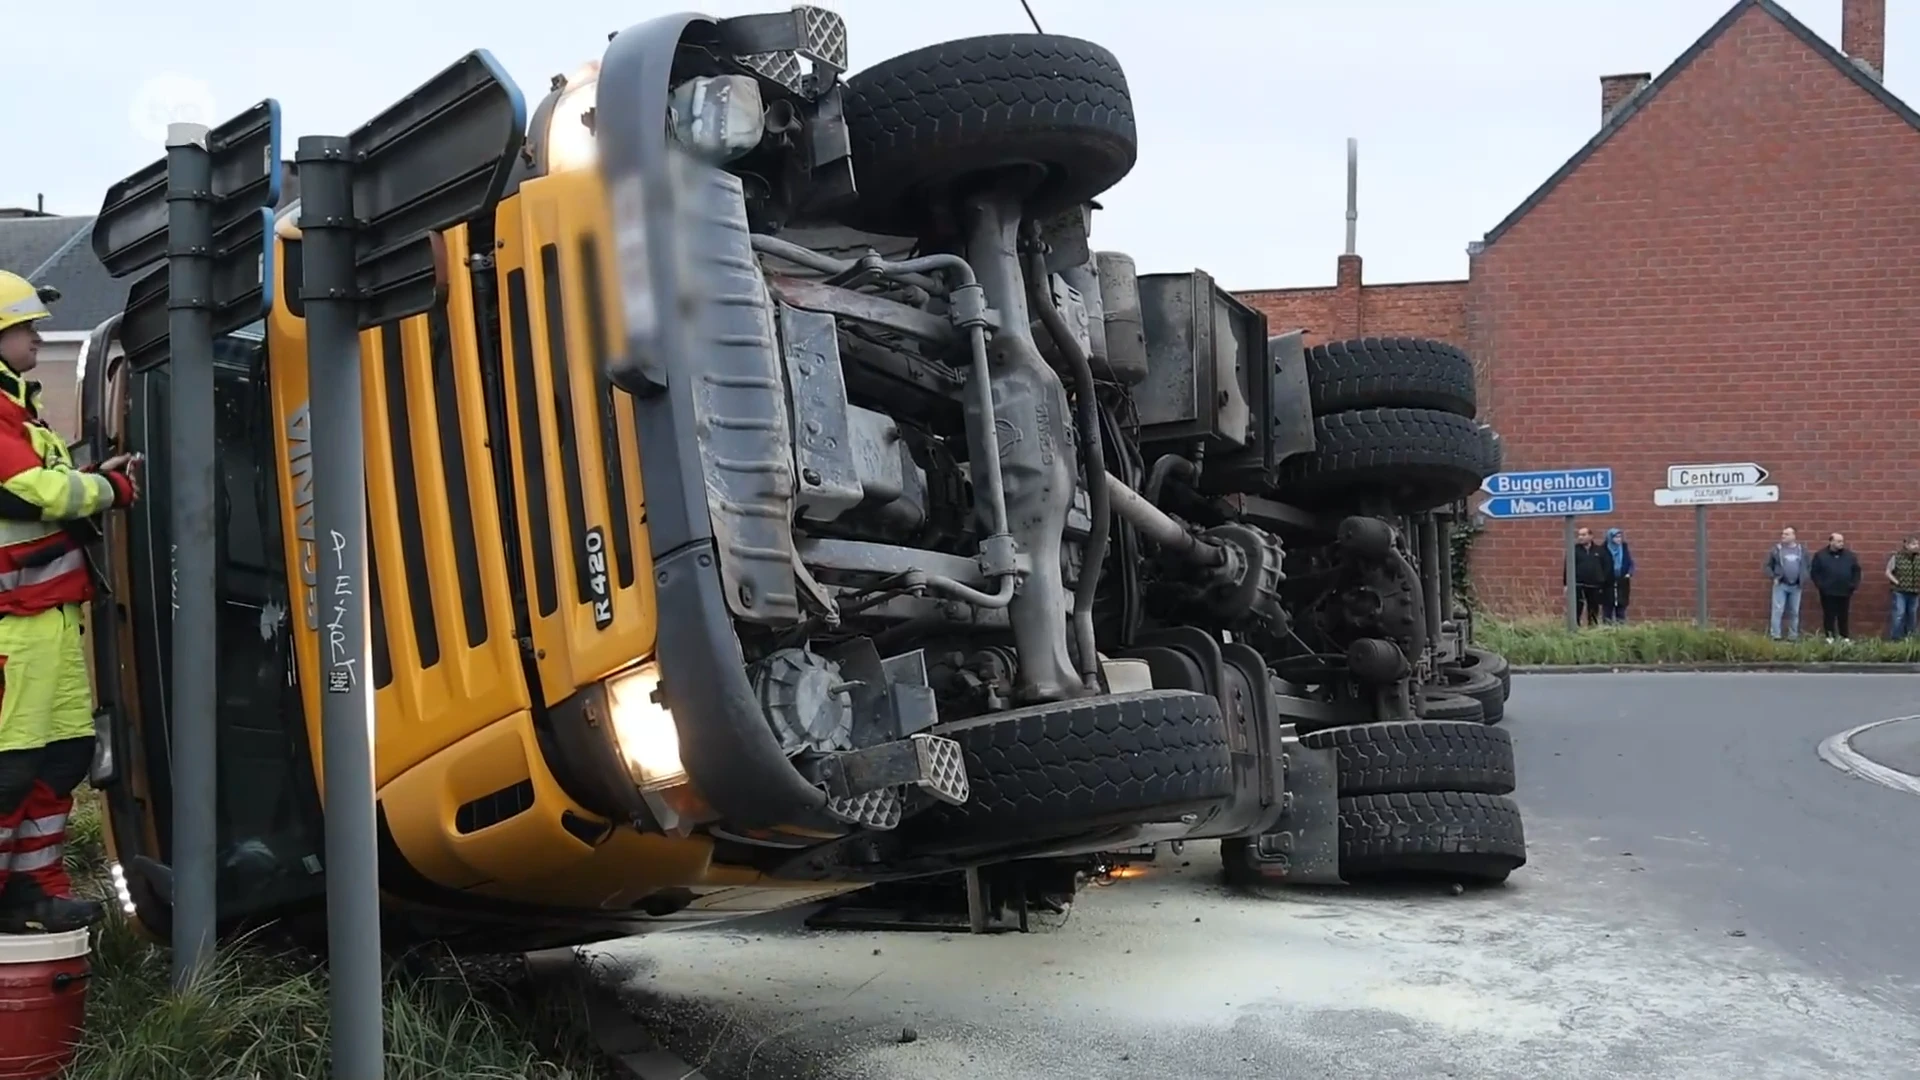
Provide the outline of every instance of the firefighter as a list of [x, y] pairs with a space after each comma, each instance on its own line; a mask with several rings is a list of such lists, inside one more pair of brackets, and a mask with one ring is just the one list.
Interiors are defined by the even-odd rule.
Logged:
[[92, 698], [81, 636], [81, 605], [93, 597], [83, 538], [76, 527], [110, 508], [130, 506], [139, 492], [126, 454], [84, 471], [74, 467], [64, 438], [39, 417], [39, 384], [26, 378], [37, 363], [41, 337], [35, 323], [47, 318], [58, 291], [37, 288], [18, 275], [0, 271], [0, 882], [0, 934], [72, 931], [97, 922], [104, 913], [99, 903], [74, 898], [62, 863], [73, 790], [88, 773], [93, 754]]

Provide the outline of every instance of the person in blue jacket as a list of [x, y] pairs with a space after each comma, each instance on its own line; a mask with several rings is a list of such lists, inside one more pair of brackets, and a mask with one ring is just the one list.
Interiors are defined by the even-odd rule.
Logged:
[[1630, 548], [1621, 529], [1614, 527], [1607, 530], [1604, 548], [1614, 570], [1602, 602], [1602, 622], [1624, 624], [1630, 600], [1631, 583], [1635, 565]]

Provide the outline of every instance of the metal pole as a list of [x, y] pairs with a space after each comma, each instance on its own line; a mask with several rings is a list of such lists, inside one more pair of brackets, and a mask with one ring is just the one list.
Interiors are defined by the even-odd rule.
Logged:
[[1352, 255], [1356, 253], [1357, 229], [1357, 139], [1350, 137], [1347, 140], [1347, 192], [1345, 254]]
[[364, 442], [350, 143], [343, 137], [301, 137], [295, 158], [300, 165], [303, 284], [309, 365], [309, 407], [313, 430], [313, 477], [319, 572], [327, 910], [332, 1032], [332, 1073], [336, 1080], [380, 1080], [384, 1075], [380, 916], [372, 755], [373, 701], [369, 688], [370, 652], [367, 634]]
[[1575, 555], [1575, 516], [1569, 515], [1564, 518], [1565, 575], [1566, 597], [1566, 626], [1569, 631], [1577, 630], [1578, 624]]
[[1708, 569], [1706, 507], [1703, 503], [1695, 505], [1695, 560], [1696, 582], [1696, 625], [1704, 629], [1708, 624]]
[[169, 402], [169, 511], [174, 578], [169, 713], [173, 824], [171, 857], [173, 872], [172, 978], [175, 989], [184, 989], [212, 960], [217, 922], [216, 850], [217, 838], [217, 677], [215, 529], [216, 450], [212, 318], [212, 174], [206, 125], [174, 122], [167, 131]]

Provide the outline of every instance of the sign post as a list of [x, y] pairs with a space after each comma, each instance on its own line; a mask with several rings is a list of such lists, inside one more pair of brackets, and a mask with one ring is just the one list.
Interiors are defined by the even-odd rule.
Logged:
[[307, 330], [319, 597], [322, 748], [326, 815], [327, 903], [333, 1076], [340, 1080], [380, 1080], [384, 1072], [380, 910], [370, 657], [361, 331], [429, 311], [450, 277], [438, 231], [491, 214], [503, 192], [527, 125], [524, 97], [487, 52], [477, 49], [349, 136], [306, 136], [299, 140], [304, 318]]
[[161, 263], [131, 287], [120, 329], [121, 346], [135, 372], [166, 365], [168, 410], [167, 489], [172, 594], [167, 717], [171, 795], [172, 976], [175, 988], [185, 988], [213, 955], [217, 923], [218, 661], [217, 489], [214, 340], [263, 317], [272, 305], [271, 223], [281, 183], [279, 107], [271, 98], [214, 129], [183, 122], [168, 126], [166, 156], [110, 187], [95, 223], [92, 242], [96, 257], [115, 278]]
[[1482, 490], [1493, 496], [1479, 506], [1478, 512], [1491, 519], [1562, 517], [1564, 524], [1563, 546], [1566, 625], [1570, 631], [1578, 626], [1578, 595], [1575, 552], [1576, 517], [1613, 513], [1613, 475], [1610, 467], [1497, 473], [1483, 481]]
[[1667, 467], [1667, 487], [1654, 490], [1655, 504], [1660, 507], [1690, 506], [1695, 510], [1696, 625], [1704, 629], [1709, 623], [1707, 506], [1779, 502], [1779, 487], [1763, 483], [1770, 474], [1763, 466], [1752, 462], [1675, 465]]

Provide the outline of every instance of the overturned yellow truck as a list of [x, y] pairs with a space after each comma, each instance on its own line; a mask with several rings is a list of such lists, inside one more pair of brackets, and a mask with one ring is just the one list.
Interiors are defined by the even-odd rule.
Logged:
[[[1440, 343], [1373, 340], [1306, 347], [1197, 272], [1141, 274], [1127, 255], [1089, 246], [1093, 201], [1129, 173], [1138, 152], [1128, 83], [1110, 51], [1068, 36], [1013, 34], [938, 43], [845, 77], [847, 29], [834, 13], [808, 7], [725, 20], [678, 14], [628, 28], [538, 105], [511, 184], [490, 212], [442, 233], [446, 284], [434, 309], [363, 334], [378, 835], [389, 939], [499, 952], [582, 942], [676, 921], [732, 917], [884, 881], [1213, 837], [1234, 880], [1327, 881], [1416, 872], [1498, 882], [1526, 859], [1509, 741], [1487, 713], [1506, 696], [1501, 660], [1463, 642], [1441, 536], [1445, 514], [1499, 466], [1498, 438], [1477, 420], [1467, 357]], [[324, 904], [316, 569], [296, 179], [279, 214], [271, 316], [219, 343], [219, 911], [226, 930], [272, 920], [318, 939]], [[115, 320], [94, 334], [83, 383], [84, 453], [146, 452], [148, 498], [107, 525], [91, 641], [102, 748], [97, 764], [124, 905], [157, 934], [169, 921], [167, 373], [121, 362]]]

